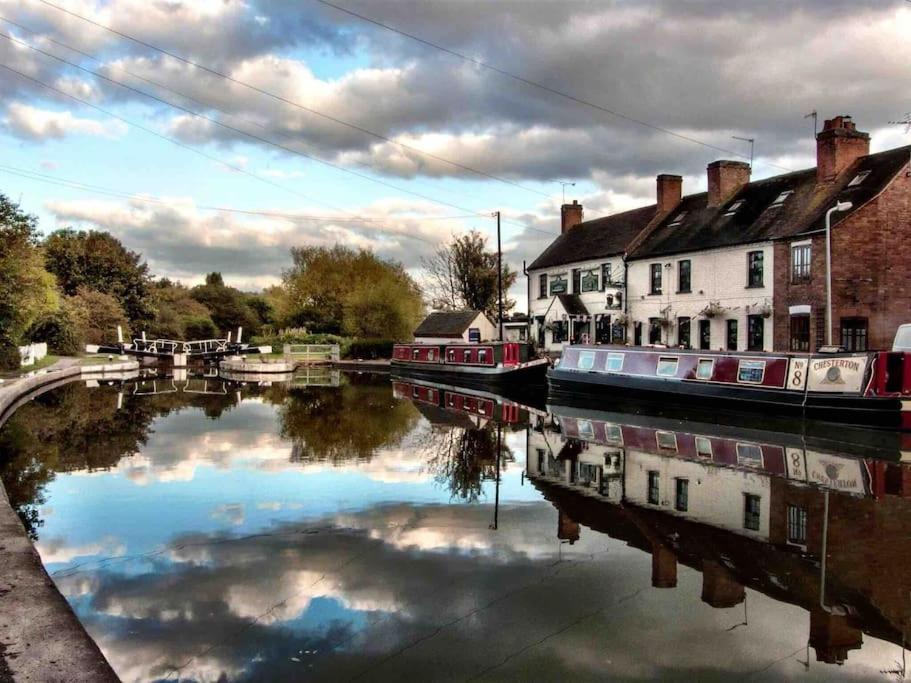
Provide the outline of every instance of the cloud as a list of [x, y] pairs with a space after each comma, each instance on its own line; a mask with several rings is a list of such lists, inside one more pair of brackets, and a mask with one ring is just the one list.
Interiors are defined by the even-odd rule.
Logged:
[[74, 135], [84, 135], [116, 139], [126, 134], [127, 126], [117, 120], [103, 121], [78, 117], [67, 111], [57, 111], [43, 110], [18, 102], [12, 102], [7, 109], [7, 114], [3, 122], [6, 128], [15, 136], [35, 141], [59, 139]]

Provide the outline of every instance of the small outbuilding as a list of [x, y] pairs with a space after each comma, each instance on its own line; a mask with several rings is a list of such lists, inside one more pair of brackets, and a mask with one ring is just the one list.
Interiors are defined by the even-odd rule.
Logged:
[[497, 328], [483, 312], [475, 310], [459, 310], [457, 311], [435, 311], [429, 314], [420, 324], [414, 332], [415, 341], [420, 343], [437, 344], [464, 342], [477, 342], [495, 340], [498, 336]]

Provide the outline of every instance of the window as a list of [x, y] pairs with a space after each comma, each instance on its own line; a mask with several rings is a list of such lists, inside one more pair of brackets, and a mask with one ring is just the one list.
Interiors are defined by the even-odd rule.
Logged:
[[744, 200], [738, 200], [731, 204], [723, 216], [728, 217], [733, 216], [741, 207], [745, 202]]
[[866, 318], [841, 318], [841, 345], [848, 351], [866, 351], [868, 347], [867, 345], [868, 333], [868, 322]]
[[581, 270], [577, 268], [571, 270], [572, 276], [572, 293], [577, 294], [581, 292]]
[[553, 343], [561, 343], [567, 340], [566, 339], [568, 330], [568, 324], [564, 321], [554, 321], [552, 324], [552, 339]]
[[647, 497], [648, 503], [655, 505], [659, 505], [659, 472], [655, 471], [648, 471], [648, 480]]
[[586, 440], [593, 440], [595, 436], [594, 428], [592, 422], [588, 420], [580, 420], [577, 424], [579, 437]]
[[689, 317], [680, 317], [677, 319], [678, 339], [678, 344], [684, 348], [688, 349], [691, 348], [691, 321]]
[[676, 435], [674, 432], [664, 431], [656, 431], [656, 442], [657, 446], [660, 450], [677, 451], [677, 444]]
[[415, 360], [419, 360], [419, 349], [415, 348], [413, 349], [412, 350], [412, 359]]
[[696, 452], [697, 456], [705, 458], [712, 458], [713, 454], [712, 443], [710, 439], [706, 437], [696, 437], [695, 442]]
[[789, 543], [801, 545], [806, 545], [807, 535], [807, 510], [794, 505], [789, 504], [787, 511], [787, 539]]
[[691, 292], [691, 261], [690, 259], [678, 261], [678, 293], [687, 293]]
[[669, 225], [669, 227], [675, 227], [680, 225], [685, 217], [687, 213], [686, 211], [682, 211], [677, 214]]
[[538, 298], [542, 299], [547, 298], [548, 294], [547, 285], [548, 287], [548, 277], [546, 273], [539, 274], [539, 296]]
[[467, 349], [466, 349], [464, 350], [463, 351], [463, 362], [468, 363], [472, 362], [471, 361], [471, 350]]
[[582, 273], [581, 280], [581, 292], [589, 292], [598, 291], [599, 288], [598, 269], [590, 269]]
[[762, 351], [764, 347], [764, 319], [762, 315], [748, 315], [747, 318], [748, 327], [747, 332], [748, 332], [747, 349], [751, 351]]
[[624, 355], [620, 353], [608, 353], [606, 368], [608, 372], [617, 372], [622, 371]]
[[703, 358], [698, 361], [696, 372], [696, 378], [702, 380], [707, 381], [712, 379], [714, 366], [714, 359], [709, 359]]
[[688, 509], [688, 479], [677, 478], [675, 484], [675, 508], [677, 511], [686, 512]]
[[794, 315], [790, 316], [790, 350], [800, 352], [808, 352], [810, 348], [810, 316], [807, 314], [803, 315]]
[[550, 294], [555, 295], [565, 293], [567, 292], [567, 282], [565, 274], [554, 275], [550, 283]]
[[602, 290], [604, 290], [608, 285], [613, 284], [612, 275], [612, 264], [606, 263], [602, 265]]
[[481, 363], [486, 363], [487, 361], [487, 353], [488, 353], [486, 349], [481, 349], [479, 350], [478, 351], [478, 362]]
[[449, 349], [448, 354], [448, 358], [449, 362], [455, 362], [456, 358], [455, 351], [454, 349]]
[[733, 351], [737, 350], [738, 338], [738, 321], [735, 319], [730, 319], [726, 321], [726, 349]]
[[611, 423], [605, 423], [604, 428], [605, 438], [606, 442], [613, 444], [622, 444], [622, 431], [619, 425]]
[[780, 193], [775, 199], [770, 206], [770, 208], [774, 208], [779, 207], [784, 204], [787, 199], [794, 192], [791, 190], [787, 190]]
[[752, 251], [747, 254], [748, 262], [748, 287], [763, 287], [763, 259], [764, 255], [762, 251]]
[[658, 263], [650, 264], [650, 294], [654, 295], [662, 293], [662, 264]]
[[699, 350], [709, 350], [711, 347], [711, 320], [699, 320]]
[[810, 265], [811, 261], [811, 244], [804, 244], [791, 247], [791, 282], [795, 284], [804, 283], [809, 281], [811, 277]]
[[674, 357], [660, 357], [657, 366], [657, 375], [665, 377], [673, 377], [677, 375], [678, 362], [678, 358]]
[[649, 344], [657, 344], [661, 343], [661, 322], [664, 318], [649, 318]]
[[593, 369], [596, 355], [594, 351], [584, 351], [579, 353], [577, 368], [580, 370], [588, 371]]
[[850, 181], [847, 187], [853, 187], [861, 184], [867, 177], [870, 173], [870, 169], [859, 173]]
[[755, 531], [760, 530], [760, 497], [752, 494], [744, 494], [744, 521], [743, 525], [745, 529]]
[[738, 382], [761, 384], [764, 377], [765, 365], [765, 361], [741, 360], [739, 364], [738, 373]]
[[429, 361], [433, 361], [435, 357], [435, 349], [429, 349], [427, 353], [427, 360]]
[[737, 459], [738, 465], [756, 468], [763, 468], [763, 457], [761, 447], [755, 444], [737, 443], [736, 446]]

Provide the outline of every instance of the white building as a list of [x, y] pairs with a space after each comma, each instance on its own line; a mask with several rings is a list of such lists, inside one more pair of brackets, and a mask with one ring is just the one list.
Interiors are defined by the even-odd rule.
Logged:
[[435, 311], [430, 313], [420, 324], [414, 332], [415, 341], [420, 343], [437, 344], [490, 341], [498, 339], [498, 329], [487, 317], [483, 312], [474, 310], [461, 310], [459, 311]]

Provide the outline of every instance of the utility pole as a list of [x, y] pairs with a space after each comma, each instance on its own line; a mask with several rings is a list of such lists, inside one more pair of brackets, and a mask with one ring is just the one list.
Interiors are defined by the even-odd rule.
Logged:
[[503, 342], [503, 305], [502, 282], [502, 261], [501, 238], [501, 214], [499, 210], [496, 212], [497, 224], [497, 263], [498, 271], [497, 275], [498, 289], [498, 323], [499, 341]]

